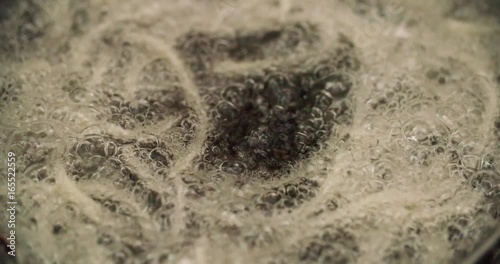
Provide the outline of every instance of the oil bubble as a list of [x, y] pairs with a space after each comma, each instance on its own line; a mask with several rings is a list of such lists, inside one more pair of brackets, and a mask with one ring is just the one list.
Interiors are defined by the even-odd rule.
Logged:
[[414, 119], [408, 121], [403, 125], [402, 130], [403, 137], [407, 140], [413, 141], [416, 142], [421, 142], [427, 139], [432, 130], [430, 126], [426, 121], [418, 119]]
[[217, 106], [217, 112], [219, 115], [219, 116], [223, 118], [223, 120], [229, 121], [230, 120], [234, 120], [236, 117], [238, 113], [238, 110], [234, 104], [230, 102], [226, 101], [221, 101]]
[[274, 204], [275, 204], [280, 201], [282, 197], [280, 193], [274, 192], [269, 192], [262, 196], [261, 200], [267, 203]]
[[243, 162], [237, 161], [225, 160], [220, 166], [220, 170], [227, 173], [232, 174], [238, 175], [241, 174], [246, 171], [246, 166]]

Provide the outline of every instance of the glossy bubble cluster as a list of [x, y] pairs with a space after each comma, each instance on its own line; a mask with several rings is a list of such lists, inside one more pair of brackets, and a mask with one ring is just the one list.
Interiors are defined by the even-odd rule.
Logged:
[[222, 88], [219, 99], [213, 103], [214, 109], [212, 113], [216, 128], [208, 137], [207, 146], [203, 154], [202, 161], [218, 166], [230, 173], [239, 174], [245, 170], [251, 170], [264, 169], [272, 171], [282, 169], [300, 159], [308, 157], [311, 153], [320, 149], [320, 142], [324, 142], [331, 134], [336, 123], [349, 123], [351, 106], [347, 96], [352, 87], [352, 83], [347, 75], [328, 72], [323, 76], [311, 69], [303, 71], [266, 71], [263, 75], [246, 77], [244, 83], [236, 82], [232, 85]]
[[247, 32], [239, 32], [233, 35], [226, 35], [216, 36], [207, 33], [195, 31], [190, 32], [179, 38], [177, 46], [180, 51], [184, 54], [194, 73], [199, 74], [207, 73], [213, 66], [216, 61], [228, 59], [236, 61], [247, 61], [260, 60], [266, 58], [275, 57], [289, 53], [302, 47], [309, 47], [319, 39], [317, 27], [310, 23], [296, 23], [294, 24], [287, 24], [267, 30], [263, 30]]
[[10, 103], [12, 102], [16, 102], [18, 100], [18, 96], [22, 89], [22, 83], [15, 75], [11, 74], [0, 75], [0, 111]]
[[45, 164], [48, 160], [54, 148], [49, 142], [53, 139], [53, 129], [45, 126], [33, 126], [32, 128], [20, 130], [12, 133], [9, 139], [17, 143], [13, 145], [13, 149], [19, 155], [20, 160], [16, 165], [17, 169], [31, 179], [35, 181], [42, 181], [48, 177], [47, 170]]
[[356, 257], [359, 251], [359, 247], [353, 234], [348, 230], [341, 228], [335, 229], [329, 228], [325, 228], [326, 230], [321, 235], [317, 235], [310, 240], [299, 252], [299, 261], [307, 263], [350, 263], [356, 260]]
[[487, 225], [485, 218], [478, 215], [474, 216], [466, 215], [452, 215], [444, 225], [443, 223], [443, 228], [446, 228], [447, 232], [447, 238], [451, 246], [455, 251], [453, 258], [454, 261], [459, 261], [465, 258], [470, 250], [470, 247], [474, 247], [477, 243], [476, 241], [484, 241], [488, 239], [490, 233], [494, 231], [494, 227], [490, 227], [486, 228], [486, 231], [479, 228], [473, 222], [479, 223], [483, 225]]
[[256, 205], [258, 209], [265, 210], [270, 210], [274, 208], [280, 209], [293, 208], [317, 196], [317, 189], [319, 188], [319, 184], [312, 180], [307, 179], [303, 179], [296, 183], [289, 183], [281, 185], [282, 186], [275, 187], [268, 191], [257, 197], [256, 201]]
[[158, 58], [149, 62], [142, 68], [138, 82], [139, 87], [138, 92], [141, 93], [146, 93], [150, 90], [159, 89], [166, 90], [171, 89], [175, 89], [179, 87], [179, 80], [178, 73], [174, 71], [172, 66], [169, 61], [165, 59]]
[[426, 250], [425, 245], [422, 244], [420, 235], [421, 235], [422, 228], [421, 224], [416, 223], [411, 226], [404, 228], [398, 232], [398, 238], [394, 241], [391, 249], [387, 251], [384, 260], [388, 263], [420, 263], [421, 259], [420, 254]]
[[[239, 175], [246, 171], [279, 171], [321, 149], [323, 143], [334, 131], [335, 124], [348, 124], [351, 119], [352, 106], [349, 97], [354, 82], [347, 73], [359, 68], [359, 63], [352, 53], [353, 44], [345, 37], [341, 36], [343, 44], [339, 46], [331, 59], [324, 59], [316, 63], [299, 62], [294, 65], [266, 67], [257, 73], [229, 77], [211, 72], [213, 63], [224, 60], [231, 60], [237, 62], [243, 60], [255, 60], [278, 55], [279, 47], [286, 46], [288, 50], [294, 50], [303, 41], [314, 43], [318, 38], [308, 35], [315, 35], [316, 27], [307, 23], [303, 24], [284, 25], [280, 30], [274, 29], [231, 36], [213, 37], [209, 38], [203, 32], [190, 32], [178, 40], [178, 48], [185, 56], [203, 93], [210, 93], [205, 96], [205, 101], [210, 109], [209, 116], [216, 127], [209, 133], [201, 159], [203, 168], [215, 168], [231, 174]], [[260, 175], [267, 178], [268, 172]], [[236, 51], [241, 54], [235, 56]]]
[[163, 178], [168, 177], [168, 169], [174, 162], [174, 154], [171, 152], [173, 147], [184, 147], [190, 143], [192, 139], [190, 135], [194, 132], [196, 121], [195, 117], [191, 116], [183, 116], [174, 123], [174, 127], [162, 136], [147, 133], [137, 138], [127, 139], [117, 138], [104, 134], [89, 134], [78, 140], [74, 143], [67, 158], [67, 162], [68, 168], [75, 180], [95, 180], [102, 179], [111, 180], [121, 186], [135, 186], [139, 180], [138, 172], [130, 162], [130, 153], [142, 163], [150, 168], [158, 177]]
[[[421, 87], [417, 85], [409, 78], [405, 76], [399, 76], [395, 82], [390, 85], [382, 87], [375, 87], [375, 95], [370, 98], [367, 103], [369, 107], [378, 112], [390, 115], [403, 111], [415, 114], [436, 102], [434, 101], [437, 99], [425, 93]], [[380, 89], [380, 92], [376, 91]]]
[[[371, 167], [370, 174], [379, 179], [378, 192], [387, 188], [402, 174], [397, 167], [402, 163], [423, 170], [425, 180], [430, 181], [437, 177], [449, 178], [464, 183], [461, 187], [479, 194], [483, 197], [481, 203], [482, 209], [475, 209], [468, 213], [459, 213], [439, 219], [439, 227], [430, 230], [441, 230], [454, 253], [453, 259], [459, 261], [469, 254], [478, 241], [488, 236], [488, 231], [479, 231], [478, 226], [488, 226], [487, 219], [497, 219], [499, 215], [498, 199], [500, 178], [497, 159], [498, 152], [494, 141], [488, 140], [489, 136], [478, 132], [477, 124], [482, 124], [487, 113], [486, 98], [483, 93], [491, 88], [491, 83], [486, 78], [470, 73], [466, 67], [455, 62], [445, 67], [433, 67], [424, 73], [427, 87], [408, 78], [395, 78], [395, 82], [385, 86], [381, 84], [382, 89], [375, 88], [367, 101], [368, 108], [375, 113], [382, 115], [387, 121], [386, 132], [393, 137], [404, 154], [399, 157], [390, 154], [389, 149], [376, 147], [370, 153]], [[389, 263], [419, 263], [430, 249], [424, 242], [424, 233], [429, 231], [416, 220], [413, 227], [403, 230], [392, 246], [386, 252], [385, 261]], [[466, 77], [460, 76], [459, 72], [467, 72]], [[435, 168], [445, 167], [444, 173]], [[391, 122], [398, 117], [402, 122]], [[475, 87], [473, 95], [470, 87]], [[439, 206], [447, 202], [441, 201]], [[429, 205], [434, 206], [434, 201]]]
[[317, 28], [313, 24], [307, 23], [297, 23], [282, 26], [281, 28], [262, 32], [253, 32], [249, 34], [237, 34], [236, 38], [225, 38], [226, 46], [221, 47], [219, 50], [227, 54], [228, 57], [236, 61], [251, 60], [262, 59], [272, 54], [277, 55], [287, 50], [292, 50], [297, 48], [301, 45], [309, 45], [314, 42], [319, 38], [317, 34]]
[[71, 173], [75, 180], [90, 179], [109, 176], [110, 170], [116, 170], [125, 169], [123, 165], [123, 160], [118, 159], [122, 153], [122, 147], [125, 142], [121, 142], [105, 135], [88, 135], [74, 144], [70, 151], [67, 164]]
[[[139, 173], [137, 167], [133, 165], [134, 161], [127, 153], [131, 153], [136, 158], [155, 172], [158, 177], [166, 177], [169, 168], [173, 162], [173, 155], [166, 146], [164, 141], [152, 135], [146, 135], [139, 138], [130, 140], [116, 139], [108, 135], [87, 135], [76, 143], [69, 152], [66, 162], [67, 169], [75, 181], [89, 182], [99, 180], [109, 182], [117, 187], [129, 190], [137, 200], [145, 204], [148, 213], [152, 214], [162, 225], [166, 224], [165, 213], [170, 211], [174, 205], [166, 200], [169, 195], [169, 190], [156, 191], [148, 187]], [[111, 212], [122, 215], [132, 215], [134, 210], [128, 204], [123, 204], [118, 200], [108, 196], [95, 194], [91, 197]]]
[[[28, 44], [44, 36], [46, 29], [49, 24], [49, 18], [47, 17], [44, 4], [34, 1], [24, 1], [16, 5], [7, 3], [11, 1], [5, 1], [8, 2], [0, 6], [5, 13], [4, 15], [0, 14], [0, 22], [3, 22], [0, 27], [8, 27], [16, 30], [1, 30], [0, 37], [0, 50], [7, 52], [12, 52], [12, 51], [26, 48]], [[19, 18], [15, 20], [9, 19], [15, 17]]]
[[117, 124], [126, 129], [134, 129], [137, 125], [147, 126], [162, 121], [167, 116], [173, 114], [177, 115], [188, 112], [188, 107], [185, 103], [183, 95], [179, 88], [175, 91], [163, 90], [150, 92], [147, 96], [132, 101], [128, 101], [118, 94], [107, 94], [110, 104], [110, 111], [111, 115], [109, 121]]
[[[493, 25], [457, 23], [441, 14], [448, 2], [395, 3], [354, 0], [334, 1], [218, 1], [224, 12], [215, 12], [206, 1], [48, 1], [19, 0], [16, 13], [1, 9], [13, 1], [0, 1], [0, 60], [5, 67], [0, 70], [0, 148], [16, 153], [18, 217], [18, 263], [114, 263], [118, 264], [203, 263], [459, 263], [487, 239], [500, 215], [500, 200], [498, 96], [497, 69], [498, 52], [482, 41], [495, 43]], [[7, 184], [5, 164], [0, 163], [0, 185]], [[0, 195], [0, 203], [6, 204], [8, 197]], [[0, 236], [9, 232], [0, 226]]]

